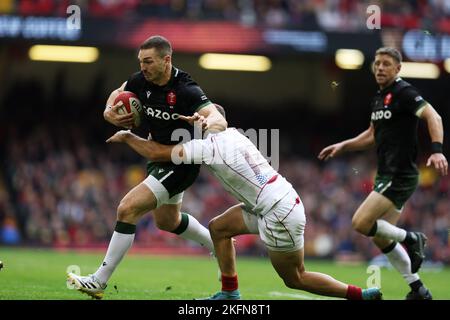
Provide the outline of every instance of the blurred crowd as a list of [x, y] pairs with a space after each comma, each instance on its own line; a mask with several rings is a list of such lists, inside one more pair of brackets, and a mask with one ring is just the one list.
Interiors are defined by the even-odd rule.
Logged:
[[[116, 221], [116, 208], [121, 198], [145, 177], [145, 161], [123, 146], [92, 143], [91, 133], [79, 126], [50, 127], [41, 123], [25, 135], [17, 131], [11, 126], [3, 133], [4, 153], [2, 174], [0, 178], [0, 244], [5, 245], [21, 245], [76, 248], [97, 247], [106, 248]], [[354, 211], [371, 190], [375, 165], [372, 153], [365, 153], [334, 160], [325, 164], [320, 163], [312, 157], [302, 158], [292, 154], [281, 157], [279, 170], [296, 188], [306, 208], [307, 224], [305, 239], [305, 252], [307, 256], [330, 258], [351, 261], [367, 260], [380, 253], [368, 240], [351, 229], [351, 219]], [[449, 177], [439, 178], [431, 168], [421, 168], [421, 180], [419, 188], [407, 204], [399, 225], [410, 230], [421, 230], [429, 236], [428, 257], [433, 260], [450, 263], [450, 247], [448, 230], [450, 223]], [[209, 220], [237, 202], [225, 192], [220, 184], [204, 167], [201, 174], [192, 187], [185, 192], [183, 210], [192, 214], [203, 224], [207, 225]], [[137, 226], [135, 247], [152, 248], [200, 248], [194, 243], [188, 243], [175, 235], [158, 230], [153, 224], [152, 217], [149, 213]], [[241, 236], [236, 239], [238, 253], [259, 255], [265, 252], [264, 247], [256, 236]]]
[[[62, 71], [54, 78], [54, 85], [47, 95], [42, 83], [31, 77], [18, 78], [4, 85], [5, 92], [0, 103], [0, 246], [11, 245], [81, 248], [106, 248], [116, 223], [116, 209], [121, 198], [134, 186], [144, 179], [146, 161], [123, 145], [109, 145], [104, 142], [117, 129], [103, 120], [102, 113], [107, 91], [103, 72], [94, 80], [82, 98], [68, 93], [64, 84], [67, 80]], [[319, 162], [316, 158], [318, 151], [329, 143], [353, 135], [368, 123], [368, 116], [356, 98], [345, 105], [352, 113], [352, 121], [348, 120], [348, 113], [340, 111], [335, 115], [326, 117], [302, 106], [300, 102], [287, 103], [295, 109], [280, 107], [274, 115], [273, 109], [247, 105], [243, 107], [237, 102], [229, 104], [218, 99], [225, 106], [230, 125], [245, 128], [280, 128], [280, 151], [279, 172], [289, 180], [298, 192], [306, 209], [307, 223], [305, 238], [305, 252], [307, 256], [352, 261], [368, 260], [379, 254], [379, 250], [366, 238], [352, 230], [351, 221], [353, 213], [371, 190], [376, 164], [373, 152], [350, 154], [326, 163]], [[433, 169], [425, 167], [426, 154], [420, 154], [420, 186], [407, 203], [400, 220], [400, 226], [425, 232], [429, 239], [427, 257], [432, 260], [450, 264], [449, 232], [450, 228], [450, 177], [439, 178]], [[193, 215], [206, 226], [210, 220], [236, 202], [204, 167], [196, 182], [184, 193], [183, 210]], [[154, 225], [152, 217], [149, 213], [138, 224], [134, 248], [162, 248], [205, 251], [196, 244], [186, 241], [170, 233], [158, 230]], [[257, 236], [239, 236], [236, 245], [239, 253], [258, 255], [265, 254], [265, 249]], [[448, 106], [448, 100], [437, 100], [436, 106]], [[442, 113], [444, 121], [449, 117], [448, 113]]]
[[416, 27], [420, 27], [431, 21], [437, 28], [441, 21], [448, 26], [450, 15], [450, 1], [446, 0], [350, 0], [141, 0], [1, 0], [0, 13], [27, 15], [54, 15], [67, 16], [66, 10], [69, 5], [74, 4], [80, 6], [83, 13], [93, 17], [118, 18], [140, 18], [151, 17], [199, 20], [212, 19], [235, 21], [246, 25], [276, 28], [318, 28], [337, 31], [350, 31], [366, 29], [367, 9], [369, 5], [379, 5], [383, 14], [383, 25]]

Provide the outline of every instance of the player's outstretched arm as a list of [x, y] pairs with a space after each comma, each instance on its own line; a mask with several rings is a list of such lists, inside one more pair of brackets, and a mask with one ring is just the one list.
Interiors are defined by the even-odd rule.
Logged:
[[448, 164], [447, 160], [443, 154], [442, 146], [443, 140], [443, 128], [442, 119], [435, 109], [429, 104], [423, 109], [420, 117], [426, 121], [429, 133], [431, 138], [432, 144], [432, 152], [431, 156], [427, 159], [427, 166], [433, 165], [435, 168], [442, 176], [447, 175], [448, 171]]
[[[152, 161], [167, 162], [171, 162], [172, 150], [178, 146], [165, 145], [156, 142], [151, 140], [147, 140], [140, 137], [128, 130], [122, 130], [117, 132], [112, 136], [105, 141], [108, 143], [124, 143], [128, 144], [131, 148], [142, 156]], [[177, 147], [182, 149], [182, 147]]]
[[118, 95], [123, 91], [125, 87], [127, 82], [124, 82], [121, 87], [113, 91], [110, 95], [107, 101], [105, 109], [103, 114], [105, 120], [114, 125], [119, 127], [130, 128], [134, 125], [133, 113], [129, 113], [121, 115], [118, 113], [118, 109], [124, 104], [122, 102], [118, 102], [118, 104], [114, 105], [114, 102]]
[[353, 151], [364, 150], [369, 148], [373, 146], [375, 142], [374, 135], [374, 130], [372, 122], [368, 129], [363, 132], [357, 136], [353, 138], [328, 146], [321, 151], [318, 156], [319, 160], [324, 160], [326, 161], [345, 152], [349, 151]]

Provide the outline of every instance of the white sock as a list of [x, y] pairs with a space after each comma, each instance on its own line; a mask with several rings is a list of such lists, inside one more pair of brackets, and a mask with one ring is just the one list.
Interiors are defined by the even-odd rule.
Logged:
[[135, 234], [126, 234], [115, 231], [114, 232], [111, 239], [109, 245], [106, 255], [102, 264], [94, 274], [94, 275], [101, 283], [106, 284], [109, 279], [117, 266], [125, 255], [128, 250], [131, 246], [134, 240]]
[[409, 284], [420, 279], [417, 273], [413, 274], [411, 272], [411, 262], [409, 257], [406, 251], [403, 246], [396, 242], [396, 246], [389, 252], [384, 254], [388, 257], [390, 262], [394, 267], [402, 276], [408, 284]]
[[377, 225], [377, 229], [375, 235], [384, 238], [390, 239], [397, 242], [402, 242], [405, 240], [407, 233], [405, 230], [397, 227], [384, 220], [380, 219], [376, 221]]
[[203, 246], [206, 246], [210, 252], [214, 253], [214, 246], [210, 234], [209, 230], [201, 224], [198, 221], [195, 217], [186, 213], [182, 213], [182, 215], [186, 215], [188, 219], [188, 223], [186, 229], [182, 232], [178, 234], [184, 239], [195, 241]]

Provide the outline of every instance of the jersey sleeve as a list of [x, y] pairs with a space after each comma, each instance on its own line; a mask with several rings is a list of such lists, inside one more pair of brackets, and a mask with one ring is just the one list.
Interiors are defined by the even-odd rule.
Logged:
[[428, 102], [424, 99], [414, 87], [408, 87], [406, 88], [400, 92], [400, 96], [399, 97], [402, 108], [408, 112], [417, 115], [415, 116], [420, 116], [421, 113]]
[[126, 91], [128, 91], [138, 94], [139, 88], [139, 79], [138, 81], [139, 75], [141, 73], [136, 73], [132, 75], [131, 75], [127, 81], [126, 85], [124, 89]]
[[214, 154], [213, 145], [211, 139], [205, 138], [207, 139], [194, 139], [186, 143], [182, 144], [184, 156], [185, 163], [194, 164], [211, 164]]
[[190, 113], [192, 114], [196, 112], [207, 105], [211, 103], [211, 102], [208, 97], [204, 94], [203, 90], [197, 85], [191, 85], [186, 88], [185, 89], [185, 98], [188, 103]]

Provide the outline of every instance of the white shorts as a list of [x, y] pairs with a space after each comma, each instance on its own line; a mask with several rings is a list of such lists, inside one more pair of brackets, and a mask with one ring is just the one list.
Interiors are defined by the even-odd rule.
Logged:
[[304, 207], [296, 191], [293, 189], [283, 198], [265, 215], [257, 215], [249, 212], [242, 208], [242, 212], [243, 218], [248, 229], [252, 233], [259, 234], [261, 239], [269, 250], [287, 252], [296, 251], [302, 249], [304, 244], [304, 231], [306, 223], [306, 219], [304, 211]]
[[164, 204], [178, 204], [182, 202], [184, 192], [179, 193], [174, 195], [170, 198], [169, 199], [169, 194], [167, 190], [160, 181], [155, 178], [154, 176], [150, 175], [143, 181], [143, 184], [147, 186], [152, 192], [155, 196], [157, 201], [157, 205], [156, 208], [157, 208]]

